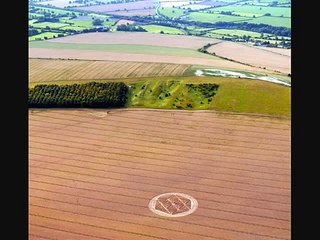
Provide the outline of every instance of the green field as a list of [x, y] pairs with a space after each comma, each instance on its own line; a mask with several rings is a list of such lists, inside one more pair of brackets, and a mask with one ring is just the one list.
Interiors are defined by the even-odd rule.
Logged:
[[[240, 37], [245, 35], [248, 36], [255, 38], [259, 38], [261, 35], [261, 33], [254, 32], [250, 31], [230, 29], [216, 29], [218, 30], [213, 30], [209, 32], [212, 33], [220, 35], [241, 36]], [[266, 36], [269, 34], [263, 34]]]
[[58, 8], [43, 7], [35, 6], [36, 9], [39, 9], [39, 12], [36, 13], [39, 13], [48, 12], [56, 14], [71, 14], [73, 13], [79, 16], [80, 14], [80, 12], [70, 10], [56, 9]]
[[[131, 88], [128, 99], [127, 107], [161, 108], [168, 109], [179, 109], [181, 105], [181, 109], [210, 109], [222, 111], [226, 111], [252, 113], [278, 115], [291, 117], [291, 88], [276, 84], [263, 81], [233, 78], [213, 77], [154, 77], [152, 78], [116, 79], [112, 80], [100, 80], [96, 82], [124, 82], [132, 87]], [[209, 94], [215, 92], [215, 95], [208, 97], [201, 95], [197, 89], [191, 89], [185, 84], [199, 84], [208, 83], [219, 85], [218, 89], [214, 91], [207, 91]], [[87, 83], [89, 81], [62, 81], [50, 82], [50, 84], [56, 84], [61, 85], [79, 83]], [[29, 83], [30, 88], [42, 83]], [[209, 98], [213, 99], [208, 102]]]
[[231, 22], [244, 21], [251, 20], [251, 18], [242, 17], [225, 15], [221, 14], [214, 14], [199, 12], [193, 12], [188, 15], [190, 21], [205, 22], [209, 23], [224, 22]]
[[253, 18], [249, 21], [245, 21], [249, 23], [262, 24], [266, 24], [274, 26], [283, 27], [291, 28], [291, 18], [277, 17], [273, 17], [263, 16], [265, 17]]
[[167, 34], [185, 34], [184, 32], [176, 28], [163, 26], [157, 25], [146, 25], [141, 27], [143, 28], [149, 32], [154, 33], [160, 33], [162, 31]]
[[84, 27], [76, 26], [71, 25], [73, 26], [67, 25], [69, 26], [66, 26], [59, 29], [64, 30], [70, 30], [81, 31], [87, 28]]
[[[135, 84], [131, 84], [132, 87], [128, 104], [129, 107], [164, 108], [178, 109], [180, 105], [182, 109], [192, 109], [186, 105], [191, 104], [193, 109], [211, 109], [225, 111], [255, 113], [278, 115], [290, 116], [290, 101], [291, 88], [256, 80], [249, 80], [229, 78], [209, 77], [194, 77], [180, 78], [167, 78], [160, 81], [149, 80], [139, 81]], [[207, 98], [196, 92], [189, 89], [185, 84], [195, 84], [206, 83], [214, 83], [219, 85], [216, 95]], [[211, 102], [207, 101], [211, 98]]]
[[68, 24], [57, 22], [43, 22], [39, 23], [33, 23], [28, 25], [31, 25], [36, 28], [44, 28], [48, 27], [53, 28], [59, 28], [63, 27], [68, 26]]
[[[229, 29], [214, 29], [216, 30], [209, 31], [205, 36], [217, 38], [221, 38], [222, 36], [226, 37], [231, 36], [243, 37], [244, 35], [249, 36], [253, 38], [255, 38], [255, 40], [266, 41], [266, 39], [265, 38], [268, 37], [268, 41], [270, 41], [270, 43], [273, 43], [275, 39], [275, 36], [271, 34], [263, 33], [264, 38], [262, 38], [261, 37], [261, 33], [250, 31], [243, 30]], [[290, 40], [292, 39], [289, 37], [276, 36], [279, 38], [277, 39]]]
[[37, 20], [38, 19], [34, 19], [32, 20], [28, 20], [28, 25], [33, 26], [34, 24]]
[[105, 19], [110, 17], [107, 15], [101, 14], [91, 13], [87, 15], [95, 18]]
[[175, 8], [159, 7], [158, 9], [159, 13], [170, 18], [173, 18], [182, 16], [184, 14], [184, 10], [182, 9]]
[[250, 16], [255, 15], [256, 17], [269, 13], [273, 16], [279, 16], [283, 15], [283, 17], [291, 17], [291, 8], [279, 7], [269, 7], [259, 6], [241, 5], [243, 6], [235, 5], [229, 5], [231, 6], [226, 6], [214, 8], [209, 10], [216, 12], [226, 11], [230, 11], [236, 14], [238, 14], [242, 16]]
[[72, 25], [73, 26], [87, 28], [91, 28], [93, 27], [92, 20], [80, 20], [70, 19], [72, 20], [67, 20], [67, 23], [71, 23]]
[[44, 32], [46, 33], [42, 33], [32, 36], [29, 37], [29, 41], [33, 41], [41, 39], [42, 40], [44, 40], [45, 37], [49, 38], [47, 39], [53, 38], [58, 36], [58, 33], [56, 32]]
[[208, 5], [201, 5], [201, 1], [199, 4], [193, 4], [182, 6], [180, 7], [186, 10], [188, 9], [195, 10], [200, 10], [206, 8], [210, 8], [210, 6]]
[[136, 53], [149, 54], [168, 55], [173, 56], [198, 57], [211, 59], [215, 57], [214, 56], [203, 54], [194, 49], [180, 48], [172, 47], [154, 46], [146, 45], [124, 44], [84, 44], [62, 43], [43, 41], [36, 41], [29, 44], [29, 47], [59, 49], [67, 49], [90, 50], [114, 52]]
[[45, 16], [43, 14], [33, 13], [29, 13], [29, 17], [28, 15], [29, 19], [31, 18], [42, 17]]
[[[92, 20], [84, 20], [70, 19], [72, 20], [67, 20], [66, 23], [71, 23], [72, 25], [73, 26], [87, 28], [87, 29], [95, 27], [92, 23]], [[109, 26], [113, 24], [115, 22], [108, 21], [110, 22], [104, 21], [103, 20], [102, 26]]]

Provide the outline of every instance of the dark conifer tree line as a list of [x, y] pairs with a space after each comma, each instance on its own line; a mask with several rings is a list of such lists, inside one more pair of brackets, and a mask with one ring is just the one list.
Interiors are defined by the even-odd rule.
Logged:
[[121, 82], [103, 83], [93, 82], [83, 84], [61, 85], [37, 85], [33, 88], [29, 88], [29, 100], [28, 98], [29, 107], [43, 107], [47, 108], [54, 107], [82, 107], [97, 108], [120, 107], [124, 107], [127, 100], [128, 86]]

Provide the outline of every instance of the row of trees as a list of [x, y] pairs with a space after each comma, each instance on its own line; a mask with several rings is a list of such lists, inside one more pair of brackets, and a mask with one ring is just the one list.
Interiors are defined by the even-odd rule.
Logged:
[[124, 107], [127, 101], [128, 86], [121, 82], [113, 83], [103, 83], [91, 82], [83, 84], [61, 85], [37, 85], [33, 88], [29, 89], [29, 98], [28, 102], [30, 107], [81, 107], [101, 108], [116, 107]]
[[237, 29], [251, 31], [262, 33], [274, 34], [275, 35], [280, 36], [291, 37], [291, 28], [273, 26], [265, 24], [257, 24], [245, 22], [216, 22], [212, 27], [222, 28], [229, 29]]
[[213, 45], [215, 44], [209, 43], [207, 44], [202, 47], [198, 49], [198, 51], [203, 53], [210, 54], [208, 51], [209, 50], [207, 49]]

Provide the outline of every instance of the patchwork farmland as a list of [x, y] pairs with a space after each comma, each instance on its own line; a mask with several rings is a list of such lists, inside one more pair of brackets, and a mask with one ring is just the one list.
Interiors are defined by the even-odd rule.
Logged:
[[128, 240], [291, 240], [291, 234], [291, 0], [243, 0], [194, 0], [85, 0], [81, 1], [55, 0], [29, 0], [29, 145], [29, 197], [28, 202], [29, 218], [29, 239]]
[[[204, 36], [212, 38], [226, 39], [230, 41], [243, 42], [271, 47], [291, 48], [291, 1], [277, 1], [267, 0], [262, 2], [253, 0], [239, 1], [234, 0], [226, 1], [172, 1], [164, 0], [156, 1], [150, 0], [128, 1], [119, 0], [111, 1], [107, 0], [97, 1], [93, 0], [77, 1], [56, 0], [48, 1], [30, 0], [29, 15], [30, 40], [55, 38], [73, 34], [100, 31], [104, 32], [111, 31], [118, 31], [114, 23], [120, 20], [127, 21], [135, 21], [136, 25], [140, 27], [147, 25], [158, 25], [177, 29], [176, 31], [182, 31], [189, 35]], [[243, 33], [230, 37], [230, 35], [221, 31], [219, 35], [213, 35], [209, 33], [214, 29], [219, 30], [240, 30], [253, 32], [249, 35]], [[88, 17], [81, 26], [76, 23], [83, 17]], [[57, 34], [44, 36], [43, 33], [53, 31]], [[149, 32], [153, 32], [153, 28], [145, 30]], [[171, 34], [174, 32], [167, 32]]]
[[144, 0], [142, 1], [137, 1], [122, 3], [111, 4], [105, 5], [98, 5], [83, 7], [77, 7], [76, 9], [96, 12], [103, 13], [108, 13], [118, 15], [126, 15], [122, 13], [132, 13], [132, 15], [153, 15], [155, 12], [155, 1], [151, 0]]
[[[108, 110], [29, 110], [29, 239], [138, 239], [142, 240], [163, 239], [204, 239], [257, 240], [290, 239], [290, 208], [290, 119], [200, 111]], [[148, 209], [148, 203], [155, 196], [167, 192], [182, 192], [193, 196], [199, 203], [198, 209], [191, 215], [175, 219], [158, 216]]]
[[[199, 52], [198, 49], [209, 43], [214, 44], [222, 42], [228, 46], [229, 42], [201, 37], [178, 35], [170, 35], [146, 33], [133, 33], [116, 32], [112, 33], [90, 33], [71, 36], [44, 41], [31, 42], [29, 45], [29, 58], [54, 58], [71, 59], [94, 60], [127, 61], [142, 62], [182, 64], [193, 64], [242, 70], [255, 72], [256, 71], [267, 73], [274, 73], [278, 68], [263, 69], [263, 65], [259, 68], [260, 65], [250, 66], [252, 62], [248, 62], [246, 58], [238, 61], [229, 61], [220, 57], [225, 57], [229, 58], [228, 54], [217, 54], [219, 57]], [[253, 49], [259, 52], [259, 50], [242, 44], [234, 43], [236, 48], [235, 51], [246, 56], [247, 47], [251, 52]], [[273, 52], [266, 52], [261, 50], [262, 53], [268, 53], [268, 59], [275, 62], [285, 57]], [[283, 64], [286, 68], [284, 73], [288, 74], [290, 57]], [[220, 45], [214, 45], [213, 48]]]

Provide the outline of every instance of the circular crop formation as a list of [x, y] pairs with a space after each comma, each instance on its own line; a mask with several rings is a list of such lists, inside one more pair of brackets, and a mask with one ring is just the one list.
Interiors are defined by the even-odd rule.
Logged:
[[192, 213], [197, 209], [198, 205], [198, 204], [197, 200], [190, 196], [186, 194], [180, 193], [164, 193], [153, 198], [149, 203], [149, 209], [154, 213], [162, 216], [169, 217], [180, 217], [188, 215]]

